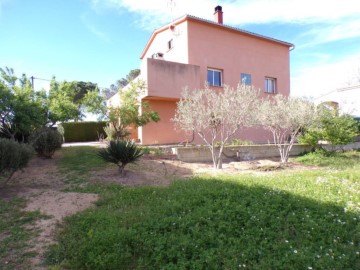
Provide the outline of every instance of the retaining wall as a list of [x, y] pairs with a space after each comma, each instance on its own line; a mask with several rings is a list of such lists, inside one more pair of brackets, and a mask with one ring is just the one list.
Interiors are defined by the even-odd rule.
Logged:
[[[224, 160], [250, 160], [262, 158], [273, 158], [280, 157], [279, 151], [276, 145], [250, 145], [248, 146], [226, 146], [224, 149]], [[178, 159], [184, 162], [212, 162], [211, 152], [207, 147], [203, 146], [194, 146], [192, 147], [180, 147], [172, 148], [172, 153], [177, 155]], [[294, 144], [290, 152], [290, 156], [296, 156], [302, 153], [311, 151], [312, 147], [308, 145], [304, 145]], [[360, 142], [355, 143], [343, 146], [336, 146], [336, 150], [341, 150], [360, 149]], [[329, 145], [324, 145], [321, 147], [325, 148], [330, 149]]]

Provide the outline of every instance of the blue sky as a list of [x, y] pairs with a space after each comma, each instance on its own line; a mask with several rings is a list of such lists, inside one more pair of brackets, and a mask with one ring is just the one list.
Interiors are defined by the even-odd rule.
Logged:
[[[238, 0], [198, 0], [194, 1], [184, 0], [175, 0], [171, 10], [167, 0], [9, 0], [0, 0], [0, 67], [12, 67], [18, 75], [23, 74], [49, 80], [54, 74], [59, 81], [66, 80], [90, 81], [96, 83], [101, 87], [106, 87], [123, 77], [132, 69], [138, 68], [140, 63], [139, 57], [153, 30], [185, 14], [189, 14], [212, 20], [215, 5], [222, 5], [224, 13], [224, 24], [233, 26], [295, 44], [295, 49], [291, 53], [291, 95], [316, 97], [339, 87], [354, 83], [360, 76], [360, 7], [358, 0]], [[48, 87], [48, 81], [35, 80], [35, 88]]]

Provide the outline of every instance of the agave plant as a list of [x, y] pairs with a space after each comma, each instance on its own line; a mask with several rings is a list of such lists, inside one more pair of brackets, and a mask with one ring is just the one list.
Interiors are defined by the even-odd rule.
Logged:
[[124, 169], [127, 164], [136, 162], [143, 154], [143, 151], [137, 147], [135, 143], [129, 140], [114, 140], [110, 141], [107, 147], [98, 151], [97, 155], [106, 162], [110, 162], [116, 164], [119, 168], [119, 173], [122, 174], [124, 173]]

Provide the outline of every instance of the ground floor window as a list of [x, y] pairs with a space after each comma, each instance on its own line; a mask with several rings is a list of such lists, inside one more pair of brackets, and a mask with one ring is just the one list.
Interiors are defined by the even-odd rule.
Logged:
[[269, 93], [276, 93], [276, 78], [274, 78], [266, 77], [265, 80], [265, 87], [264, 92]]
[[207, 81], [210, 87], [211, 86], [222, 86], [222, 71], [220, 70], [215, 69], [211, 69], [209, 68], [207, 72]]

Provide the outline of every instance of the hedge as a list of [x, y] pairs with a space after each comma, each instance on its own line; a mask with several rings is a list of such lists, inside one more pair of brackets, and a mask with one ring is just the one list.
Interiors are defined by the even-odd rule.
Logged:
[[79, 142], [98, 141], [99, 139], [99, 134], [103, 138], [107, 137], [103, 129], [106, 125], [106, 121], [93, 122], [95, 121], [92, 122], [67, 122], [59, 124], [63, 127], [64, 131], [64, 141], [67, 142]]

